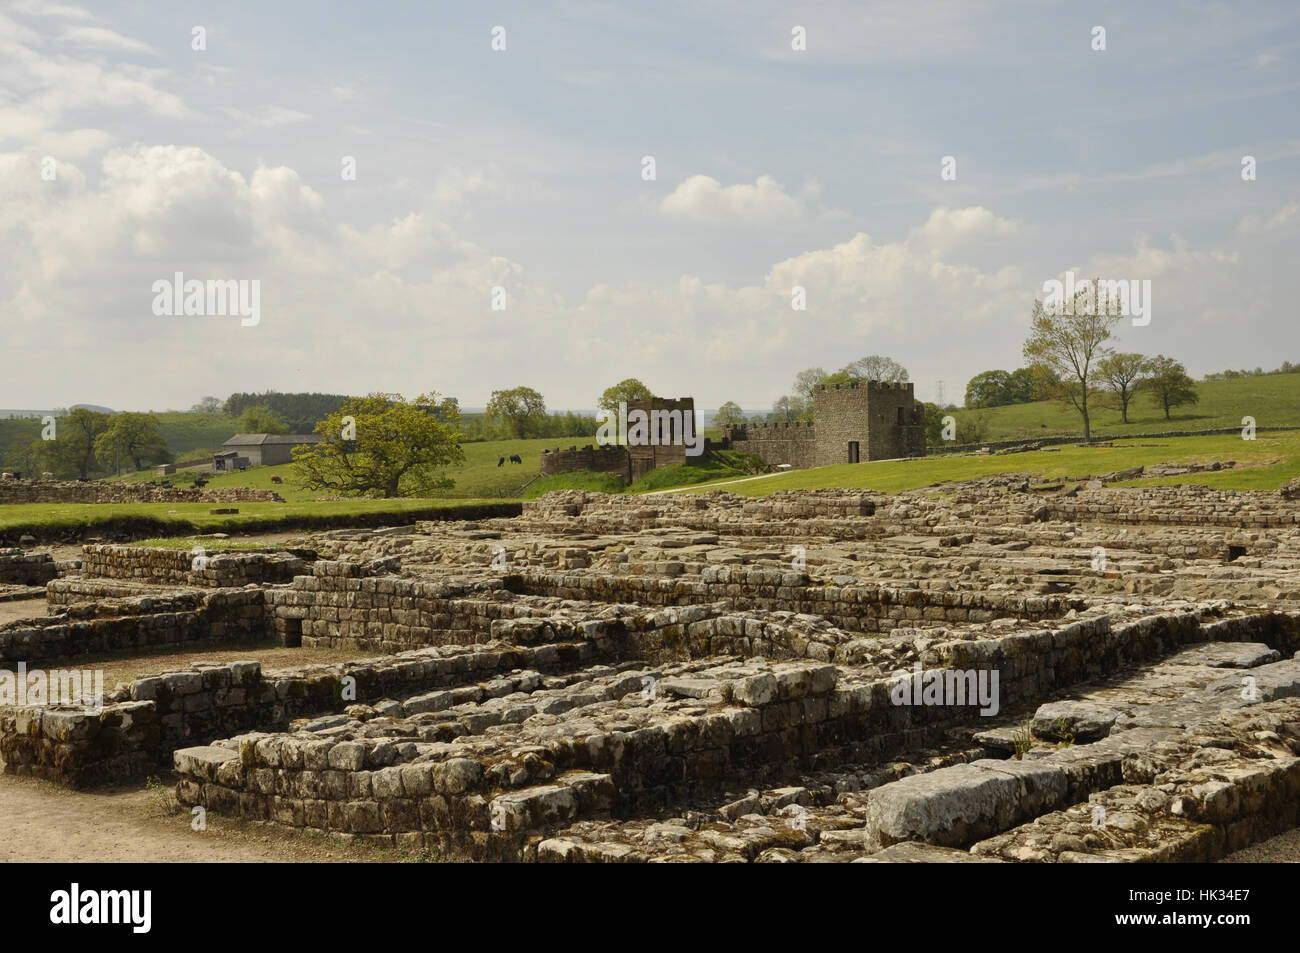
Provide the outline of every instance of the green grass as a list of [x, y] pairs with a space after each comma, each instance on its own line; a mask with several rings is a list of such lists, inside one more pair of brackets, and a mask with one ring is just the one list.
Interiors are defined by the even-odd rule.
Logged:
[[365, 524], [398, 523], [418, 518], [434, 518], [448, 510], [462, 510], [461, 518], [476, 518], [482, 507], [503, 503], [499, 500], [362, 499], [337, 502], [220, 504], [239, 508], [239, 514], [214, 515], [209, 512], [217, 503], [68, 504], [17, 504], [0, 506], [0, 530], [12, 536], [26, 530], [54, 532], [101, 529], [105, 532], [144, 531], [161, 536], [176, 536], [199, 532], [246, 532]]
[[[1001, 473], [1020, 472], [1035, 474], [1043, 482], [1166, 463], [1236, 461], [1237, 468], [1216, 473], [1194, 474], [1157, 480], [1137, 480], [1125, 485], [1172, 483], [1200, 484], [1221, 489], [1277, 489], [1281, 484], [1300, 475], [1300, 433], [1260, 433], [1253, 442], [1230, 436], [1213, 436], [1123, 441], [1112, 447], [1066, 446], [1056, 449], [996, 456], [954, 455], [849, 464], [799, 470], [722, 487], [739, 495], [761, 496], [782, 490], [838, 487], [871, 489], [891, 493], [933, 485], [940, 482], [969, 480]], [[684, 492], [710, 490], [708, 483]]]
[[[522, 488], [538, 475], [542, 450], [571, 446], [575, 439], [582, 443], [581, 438], [551, 438], [465, 443], [463, 447], [465, 463], [446, 469], [446, 474], [456, 482], [452, 489], [434, 495], [434, 499], [518, 499]], [[323, 496], [337, 495], [326, 491], [307, 491], [295, 484], [292, 463], [272, 466], [254, 467], [240, 472], [211, 474], [208, 488], [247, 487], [274, 490], [288, 502], [299, 503], [312, 502]], [[148, 482], [157, 479], [153, 470], [130, 474], [122, 479]], [[193, 481], [194, 473], [182, 472], [167, 478], [177, 485], [187, 485]], [[522, 465], [509, 463], [510, 454], [517, 454], [525, 461]], [[505, 456], [508, 461], [499, 467], [496, 461]], [[282, 481], [279, 485], [272, 482], [272, 476], [279, 476]]]
[[279, 548], [273, 544], [260, 543], [237, 539], [216, 539], [191, 536], [177, 536], [155, 537], [133, 541], [131, 545], [143, 547], [177, 549], [188, 550], [200, 544], [207, 550], [233, 550], [240, 551], [263, 550], [275, 550]]
[[524, 490], [523, 499], [535, 499], [549, 492], [563, 490], [580, 490], [615, 494], [624, 492], [626, 488], [622, 478], [613, 474], [578, 471], [557, 474], [539, 479]]
[[[1090, 413], [1093, 435], [1117, 436], [1179, 430], [1204, 430], [1242, 427], [1242, 417], [1253, 416], [1257, 426], [1300, 426], [1300, 374], [1279, 374], [1226, 381], [1196, 382], [1200, 403], [1173, 408], [1170, 420], [1165, 420], [1163, 410], [1150, 398], [1141, 394], [1129, 407], [1129, 425], [1122, 424], [1118, 410], [1104, 407]], [[958, 411], [958, 420], [981, 413], [988, 416], [989, 428], [984, 440], [993, 441], [1082, 434], [1081, 418], [1077, 412], [1056, 402], [1038, 402], [993, 408], [983, 411]]]

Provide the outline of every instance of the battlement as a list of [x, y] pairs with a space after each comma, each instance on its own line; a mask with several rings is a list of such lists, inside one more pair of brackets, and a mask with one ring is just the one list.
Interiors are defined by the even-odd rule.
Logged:
[[886, 392], [912, 392], [914, 387], [913, 382], [865, 381], [856, 381], [842, 384], [819, 384], [814, 386], [814, 391], [859, 390]]
[[794, 422], [776, 422], [732, 424], [724, 425], [721, 429], [725, 435], [732, 432], [743, 433], [749, 431], [755, 431], [760, 433], [790, 430], [800, 430], [811, 433], [816, 424], [810, 422], [796, 421]]

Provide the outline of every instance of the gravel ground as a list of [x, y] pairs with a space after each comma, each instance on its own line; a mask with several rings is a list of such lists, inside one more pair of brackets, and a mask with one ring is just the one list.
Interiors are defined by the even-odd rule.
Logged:
[[1219, 863], [1300, 863], [1300, 828], [1296, 828], [1227, 856]]

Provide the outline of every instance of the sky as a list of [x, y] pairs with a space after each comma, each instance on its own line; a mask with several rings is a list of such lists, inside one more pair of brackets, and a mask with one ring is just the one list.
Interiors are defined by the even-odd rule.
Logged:
[[[1192, 374], [1300, 361], [1293, 274], [1300, 250], [1300, 11], [1298, 3], [996, 1], [594, 3], [96, 2], [0, 1], [0, 406], [46, 408], [84, 402], [131, 410], [187, 409], [203, 396], [267, 390], [450, 395], [481, 408], [493, 390], [530, 385], [556, 410], [592, 408], [606, 386], [636, 376], [659, 395], [765, 412], [810, 365], [833, 371], [866, 354], [886, 354], [908, 368], [919, 399], [959, 401], [975, 373], [1019, 367], [1034, 300], [1065, 273], [1151, 283], [1150, 323], [1121, 322], [1116, 348], [1182, 359]], [[158, 313], [156, 281], [257, 281], [259, 315]]]

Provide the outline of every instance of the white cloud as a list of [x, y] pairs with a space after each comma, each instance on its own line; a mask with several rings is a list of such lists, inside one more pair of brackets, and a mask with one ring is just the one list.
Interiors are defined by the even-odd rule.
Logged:
[[80, 26], [66, 29], [59, 38], [61, 43], [87, 49], [115, 52], [145, 53], [151, 55], [157, 55], [157, 51], [147, 44], [103, 27]]
[[300, 111], [276, 105], [264, 104], [251, 111], [226, 106], [218, 107], [219, 111], [231, 118], [246, 125], [261, 128], [269, 128], [307, 121], [312, 117]]
[[1018, 222], [998, 217], [982, 206], [954, 209], [942, 206], [933, 210], [927, 222], [922, 226], [912, 231], [909, 241], [920, 243], [936, 249], [947, 249], [962, 243], [1014, 237], [1020, 234], [1021, 228]]
[[703, 221], [728, 222], [770, 222], [800, 218], [804, 214], [805, 204], [802, 197], [789, 195], [774, 179], [766, 175], [759, 176], [754, 185], [740, 184], [724, 187], [716, 180], [706, 175], [694, 175], [685, 180], [661, 202], [660, 208], [666, 215]]

